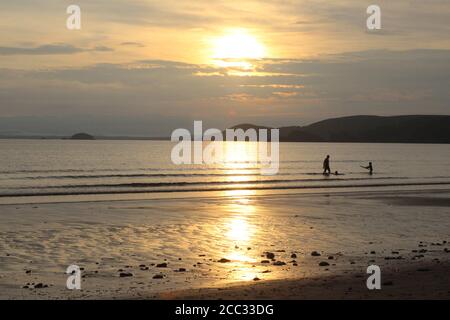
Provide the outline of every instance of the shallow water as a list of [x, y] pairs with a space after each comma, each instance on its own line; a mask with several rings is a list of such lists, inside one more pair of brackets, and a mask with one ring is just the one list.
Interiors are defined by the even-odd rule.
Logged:
[[[260, 169], [261, 165], [256, 162], [256, 143], [223, 143], [224, 163], [209, 165], [174, 165], [170, 158], [172, 148], [176, 144], [166, 141], [82, 141], [60, 140], [0, 140], [0, 197], [14, 196], [104, 194], [136, 193], [257, 189], [304, 189], [337, 187], [341, 188], [362, 186], [417, 185], [419, 189], [421, 184], [450, 184], [450, 145], [388, 144], [326, 143], [281, 143], [279, 173], [273, 176], [262, 176]], [[322, 161], [327, 154], [331, 154], [331, 170], [338, 171], [340, 175], [322, 176]], [[360, 165], [366, 165], [370, 160], [374, 163], [375, 174], [371, 176]]]

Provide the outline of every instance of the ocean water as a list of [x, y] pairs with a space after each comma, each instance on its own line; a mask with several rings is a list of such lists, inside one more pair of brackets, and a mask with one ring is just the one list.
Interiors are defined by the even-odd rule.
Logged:
[[[272, 176], [261, 175], [260, 166], [256, 161], [257, 143], [225, 142], [223, 146], [224, 163], [211, 165], [174, 165], [171, 160], [171, 150], [176, 144], [168, 141], [99, 141], [45, 140], [0, 140], [0, 198], [11, 197], [114, 194], [153, 193], [238, 190], [269, 190], [282, 189], [297, 190], [340, 188], [398, 186], [418, 187], [450, 185], [450, 145], [330, 143], [280, 143], [279, 173]], [[322, 161], [328, 153], [331, 157], [331, 168], [333, 172], [338, 171], [339, 175], [323, 176], [322, 171]], [[370, 175], [360, 166], [367, 165], [370, 160], [374, 164], [374, 174]]]

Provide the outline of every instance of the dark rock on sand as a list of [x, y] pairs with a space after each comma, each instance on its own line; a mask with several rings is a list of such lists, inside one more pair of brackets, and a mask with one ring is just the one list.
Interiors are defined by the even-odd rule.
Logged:
[[156, 274], [158, 275], [154, 275], [153, 278], [154, 279], [163, 279], [164, 277], [164, 275], [160, 274]]
[[319, 263], [319, 266], [329, 266], [329, 263], [324, 261], [323, 261]]
[[157, 264], [156, 267], [159, 268], [167, 268], [167, 263], [160, 263], [162, 264]]
[[272, 264], [275, 266], [281, 266], [286, 265], [286, 263], [281, 261], [277, 261]]
[[118, 275], [121, 277], [132, 277], [133, 275], [132, 273], [126, 272], [122, 272]]
[[320, 253], [316, 251], [312, 251], [311, 254], [311, 256], [321, 256], [321, 254]]
[[274, 259], [275, 258], [275, 254], [271, 252], [267, 252], [266, 255], [267, 258], [270, 259]]
[[291, 256], [291, 258], [296, 259], [297, 257], [297, 256], [294, 252]]
[[261, 280], [257, 277], [256, 277], [252, 280], [254, 281], [258, 281]]
[[220, 263], [227, 263], [231, 262], [231, 260], [224, 258], [221, 259], [217, 261]]
[[333, 260], [334, 258], [334, 256], [328, 256], [328, 260]]
[[392, 256], [388, 256], [383, 259], [388, 260], [403, 260], [403, 257], [401, 256], [394, 257]]
[[263, 264], [267, 264], [271, 262], [268, 260], [262, 260], [261, 263]]

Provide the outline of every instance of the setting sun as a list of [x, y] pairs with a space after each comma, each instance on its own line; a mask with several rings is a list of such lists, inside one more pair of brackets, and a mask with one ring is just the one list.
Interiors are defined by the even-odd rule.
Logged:
[[222, 62], [228, 67], [231, 62], [233, 66], [245, 66], [246, 60], [261, 59], [266, 56], [266, 49], [262, 43], [254, 36], [245, 30], [238, 29], [228, 33], [218, 38], [213, 39], [212, 43], [213, 53], [212, 57], [217, 61]]

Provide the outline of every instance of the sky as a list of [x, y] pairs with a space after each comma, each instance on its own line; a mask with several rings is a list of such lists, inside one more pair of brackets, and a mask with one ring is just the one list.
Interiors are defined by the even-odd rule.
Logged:
[[[270, 126], [303, 125], [327, 118], [354, 115], [450, 114], [450, 1], [446, 0], [317, 0], [241, 1], [223, 0], [168, 0], [164, 1], [136, 0], [17, 0], [0, 2], [0, 134], [34, 134], [67, 135], [82, 131], [98, 135], [165, 136], [177, 128], [192, 128], [194, 120], [203, 120], [205, 127], [225, 128], [240, 123], [251, 123]], [[81, 30], [66, 29], [67, 7], [73, 3], [81, 7]], [[367, 7], [373, 3], [381, 8], [381, 30], [367, 30]]]

